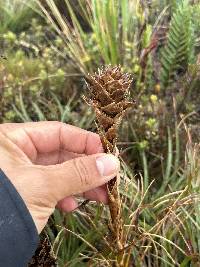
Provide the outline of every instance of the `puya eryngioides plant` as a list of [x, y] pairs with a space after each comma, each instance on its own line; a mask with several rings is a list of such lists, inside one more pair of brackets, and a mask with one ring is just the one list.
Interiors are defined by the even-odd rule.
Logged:
[[[118, 154], [116, 144], [118, 136], [118, 130], [122, 120], [128, 109], [128, 108], [133, 107], [134, 101], [130, 101], [129, 91], [132, 80], [129, 74], [123, 73], [120, 66], [113, 66], [108, 65], [98, 70], [98, 73], [91, 75], [89, 73], [86, 79], [89, 91], [89, 96], [85, 100], [95, 110], [97, 129], [101, 139], [104, 150], [107, 153]], [[109, 209], [110, 213], [109, 228], [112, 237], [111, 244], [115, 252], [117, 258], [118, 266], [123, 266], [123, 253], [126, 243], [124, 236], [123, 226], [122, 205], [122, 201], [119, 192], [119, 177], [116, 177], [107, 183], [107, 187], [109, 199]]]

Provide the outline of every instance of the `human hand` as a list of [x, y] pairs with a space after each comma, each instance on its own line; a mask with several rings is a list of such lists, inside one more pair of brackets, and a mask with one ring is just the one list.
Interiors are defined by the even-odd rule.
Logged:
[[33, 122], [35, 123], [0, 124], [0, 167], [4, 172], [18, 191], [25, 203], [35, 223], [39, 234], [46, 224], [50, 215], [52, 214], [56, 206], [65, 211], [73, 211], [78, 205], [73, 196], [82, 194], [85, 198], [98, 201], [107, 202], [107, 194], [104, 184], [114, 177], [115, 177], [119, 169], [119, 162], [117, 158], [112, 155], [104, 154], [102, 148], [100, 139], [98, 135], [75, 127], [58, 122]]

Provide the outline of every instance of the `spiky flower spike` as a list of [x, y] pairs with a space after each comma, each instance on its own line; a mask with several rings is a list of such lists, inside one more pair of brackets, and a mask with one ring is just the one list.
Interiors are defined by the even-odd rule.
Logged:
[[[128, 100], [129, 96], [129, 90], [132, 80], [128, 74], [123, 73], [120, 66], [111, 66], [109, 65], [98, 70], [98, 72], [93, 75], [88, 75], [87, 79], [88, 87], [90, 92], [90, 96], [86, 100], [94, 109], [96, 116], [98, 131], [100, 135], [105, 152], [110, 153], [116, 154], [116, 149], [117, 133], [122, 119], [126, 112], [129, 107], [132, 107], [134, 102]], [[118, 184], [117, 177], [116, 177], [110, 181], [107, 186], [109, 195], [109, 206], [111, 218], [111, 223], [110, 227], [115, 243], [116, 248], [116, 244], [119, 250], [123, 250], [123, 243], [122, 224], [120, 206], [121, 208], [121, 203], [119, 194], [118, 189]]]
[[109, 65], [101, 69], [99, 69], [98, 74], [96, 73], [93, 75], [88, 75], [87, 80], [89, 87], [90, 92], [90, 96], [89, 103], [94, 107], [99, 128], [102, 137], [103, 139], [102, 141], [105, 151], [113, 153], [115, 149], [118, 128], [127, 108], [132, 107], [134, 103], [129, 101], [128, 102], [129, 90], [132, 80], [128, 74], [123, 74], [120, 66], [113, 67]]

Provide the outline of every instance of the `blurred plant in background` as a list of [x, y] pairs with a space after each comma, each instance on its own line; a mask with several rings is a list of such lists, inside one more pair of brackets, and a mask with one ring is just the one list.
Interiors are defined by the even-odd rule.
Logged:
[[36, 10], [37, 9], [33, 10], [36, 6], [34, 2], [34, 0], [32, 0], [27, 3], [27, 1], [21, 0], [11, 0], [5, 1], [1, 0], [0, 3], [0, 34], [4, 33], [7, 31], [9, 31], [13, 33], [18, 33], [22, 31], [27, 29], [30, 25], [30, 18], [32, 18], [37, 15]]
[[[200, 125], [199, 120], [200, 54], [200, 2], [195, 0], [120, 0], [56, 0], [34, 1], [13, 0], [0, 2], [0, 54], [6, 55], [7, 59], [0, 58], [0, 122], [13, 122], [47, 120], [58, 120], [91, 130], [95, 129], [94, 118], [92, 113], [80, 98], [85, 89], [84, 78], [88, 72], [94, 72], [104, 64], [121, 64], [123, 70], [132, 74], [133, 82], [131, 93], [137, 101], [137, 108], [130, 112], [121, 128], [121, 140], [118, 144], [122, 161], [122, 188], [121, 193], [124, 197], [124, 205], [126, 224], [130, 234], [130, 259], [134, 262], [133, 266], [153, 266], [157, 267], [178, 266], [199, 266], [200, 245], [198, 239], [200, 226], [199, 215], [199, 146], [194, 144], [199, 142]], [[86, 207], [82, 207], [73, 214], [62, 214], [57, 211], [51, 219], [47, 231], [52, 244], [52, 249], [58, 258], [59, 266], [109, 266], [113, 263], [112, 255], [106, 245], [103, 235], [108, 232], [103, 219], [107, 214], [103, 206], [92, 203]]]
[[[3, 54], [6, 55], [6, 59], [1, 59], [0, 63], [1, 73], [0, 71], [1, 81], [1, 108], [0, 112], [1, 116], [0, 121], [4, 122], [15, 121], [23, 121], [47, 119], [45, 114], [48, 114], [48, 119], [57, 120], [65, 120], [69, 113], [68, 107], [61, 106], [55, 93], [59, 95], [63, 102], [68, 101], [68, 95], [71, 91], [71, 100], [80, 86], [79, 84], [82, 76], [68, 59], [67, 56], [59, 55], [59, 51], [65, 51], [66, 49], [61, 38], [54, 35], [50, 25], [42, 24], [34, 17], [30, 22], [28, 31], [22, 31], [17, 34], [15, 32], [5, 31], [1, 38], [1, 49]], [[76, 124], [77, 117], [71, 122]]]

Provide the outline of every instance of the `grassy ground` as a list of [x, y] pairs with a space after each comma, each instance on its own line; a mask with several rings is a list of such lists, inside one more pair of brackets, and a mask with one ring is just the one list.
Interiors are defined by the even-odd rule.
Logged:
[[[200, 247], [199, 238], [200, 224], [199, 195], [199, 107], [200, 65], [200, 1], [179, 0], [151, 1], [118, 0], [100, 1], [96, 0], [90, 1], [51, 1], [30, 1], [29, 6], [22, 1], [12, 1], [0, 1], [0, 51], [7, 59], [0, 59], [0, 122], [13, 122], [47, 120], [60, 120], [92, 131], [96, 129], [93, 113], [85, 104], [81, 97], [87, 91], [84, 79], [88, 72], [92, 73], [105, 64], [121, 64], [123, 70], [131, 74], [133, 78], [130, 95], [137, 101], [136, 107], [128, 113], [121, 128], [118, 143], [122, 165], [120, 190], [123, 200], [123, 208], [124, 228], [127, 234], [127, 252], [131, 266], [143, 267], [200, 266]], [[71, 214], [62, 214], [57, 211], [52, 217], [46, 230], [52, 245], [52, 250], [58, 259], [59, 266], [112, 266], [116, 260], [104, 237], [110, 235], [107, 225], [109, 216], [108, 209], [100, 204], [91, 203]]]

